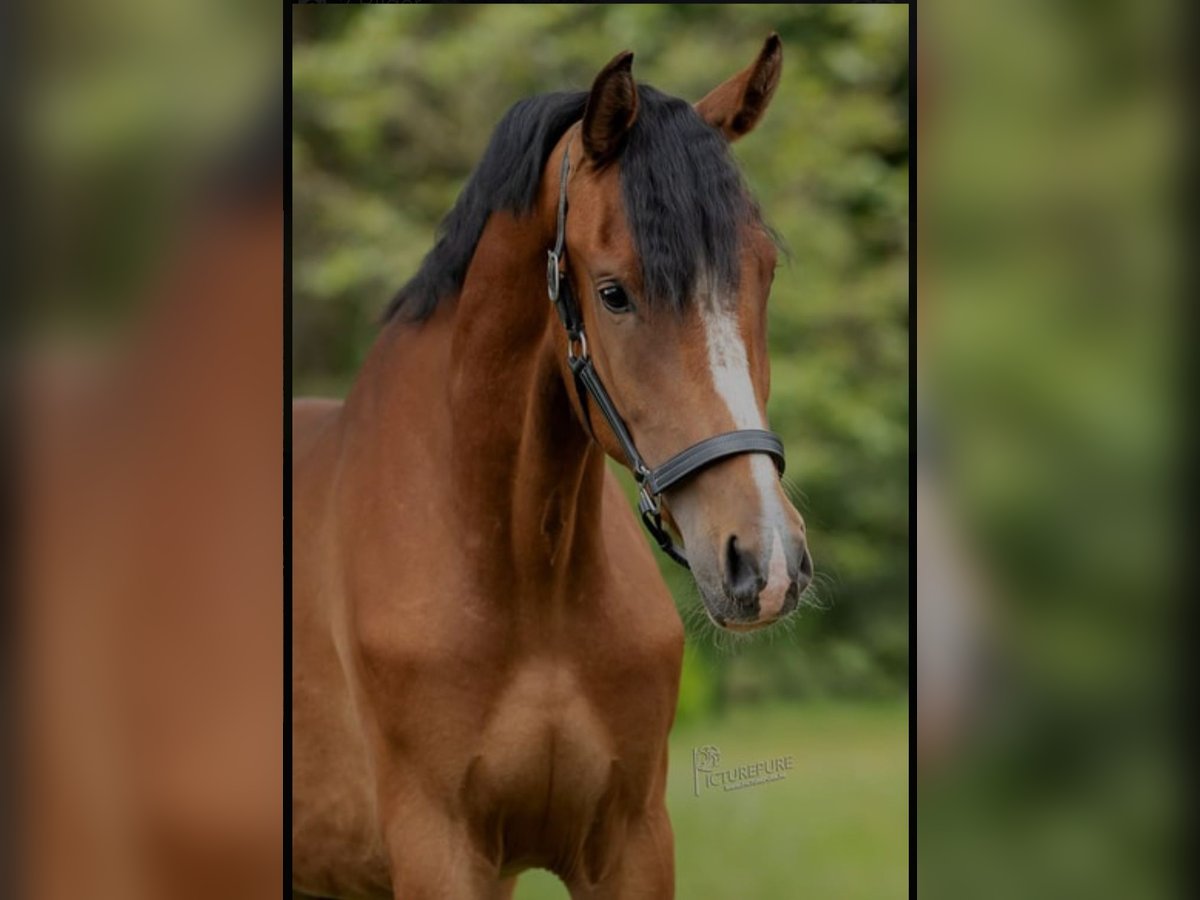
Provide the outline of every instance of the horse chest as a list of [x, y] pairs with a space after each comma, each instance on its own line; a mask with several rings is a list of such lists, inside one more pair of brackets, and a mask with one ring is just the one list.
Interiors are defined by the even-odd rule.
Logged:
[[490, 703], [469, 780], [480, 795], [517, 812], [522, 807], [541, 812], [567, 794], [582, 802], [594, 801], [606, 788], [612, 761], [616, 753], [611, 727], [584, 689], [576, 672], [565, 665], [542, 661], [523, 664]]
[[[663, 792], [665, 747], [677, 693], [683, 630], [668, 597], [612, 593], [574, 597], [559, 603], [506, 593], [496, 602], [463, 584], [437, 594], [427, 607], [417, 608], [427, 594], [411, 596], [406, 620], [422, 622], [420, 628], [387, 626], [397, 614], [380, 602], [380, 618], [358, 617], [358, 645], [365, 690], [393, 753], [378, 762], [391, 784], [420, 783], [421, 789], [398, 789], [395, 809], [384, 814], [402, 821], [413, 814], [406, 806], [415, 792], [429, 796], [468, 834], [479, 852], [503, 869], [534, 865], [564, 868], [586, 858], [588, 867], [602, 866], [616, 854], [627, 823]], [[455, 616], [434, 615], [453, 607]]]
[[[461, 795], [477, 832], [502, 864], [522, 860], [539, 864], [581, 852], [585, 845], [597, 843], [597, 826], [603, 834], [619, 824], [651, 778], [653, 766], [629, 753], [620, 733], [628, 727], [614, 720], [584, 683], [580, 671], [569, 665], [546, 660], [526, 663], [518, 669], [493, 699], [475, 751], [465, 767]], [[666, 722], [647, 722], [647, 743], [665, 740]]]

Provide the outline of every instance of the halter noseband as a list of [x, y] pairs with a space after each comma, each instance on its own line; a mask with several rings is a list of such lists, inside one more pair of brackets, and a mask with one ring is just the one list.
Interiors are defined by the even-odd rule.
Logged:
[[760, 452], [771, 456], [780, 474], [784, 471], [785, 459], [782, 441], [774, 432], [756, 429], [744, 429], [727, 432], [702, 440], [684, 449], [654, 469], [649, 468], [638, 451], [631, 435], [599, 377], [588, 351], [582, 315], [562, 266], [564, 252], [570, 143], [569, 139], [562, 158], [557, 216], [557, 234], [554, 248], [548, 252], [547, 278], [549, 296], [568, 335], [568, 363], [574, 376], [579, 403], [594, 439], [586, 397], [590, 395], [619, 442], [640, 487], [639, 509], [644, 525], [666, 555], [679, 564], [691, 569], [686, 557], [662, 524], [659, 498], [666, 490], [685, 481], [710, 464], [728, 457]]

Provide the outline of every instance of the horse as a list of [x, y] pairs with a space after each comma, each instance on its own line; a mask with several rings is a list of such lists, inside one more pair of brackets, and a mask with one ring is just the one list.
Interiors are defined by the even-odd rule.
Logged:
[[506, 113], [416, 274], [398, 293], [345, 400], [299, 399], [293, 404], [292, 889], [302, 897], [509, 898], [521, 871], [538, 866], [557, 874], [574, 898], [673, 897], [673, 837], [665, 802], [668, 744], [679, 688], [684, 637], [681, 619], [607, 457], [629, 467], [639, 482], [641, 518], [669, 556], [690, 567], [712, 623], [735, 632], [762, 628], [791, 614], [813, 575], [804, 523], [779, 484], [783, 447], [764, 425], [770, 375], [764, 321], [778, 251], [728, 149], [759, 122], [779, 82], [783, 48], [772, 33], [752, 63], [693, 105], [633, 80], [631, 52], [618, 53], [596, 76], [588, 91], [548, 93], [520, 101]]

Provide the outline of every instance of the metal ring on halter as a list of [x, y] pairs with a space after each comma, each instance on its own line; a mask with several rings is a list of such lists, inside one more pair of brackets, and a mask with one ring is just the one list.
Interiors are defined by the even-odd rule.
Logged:
[[[584, 360], [588, 358], [588, 350], [586, 337], [584, 332], [580, 331], [576, 334], [568, 335], [568, 361]], [[575, 353], [575, 347], [577, 343], [579, 347], [579, 353]]]
[[559, 298], [561, 270], [559, 256], [556, 251], [552, 250], [548, 252], [547, 276], [548, 290], [549, 300], [556, 304]]

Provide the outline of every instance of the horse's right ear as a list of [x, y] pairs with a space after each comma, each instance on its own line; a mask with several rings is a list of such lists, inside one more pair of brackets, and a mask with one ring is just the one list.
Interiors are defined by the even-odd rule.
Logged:
[[768, 36], [755, 60], [747, 67], [713, 90], [695, 105], [696, 110], [705, 121], [722, 132], [728, 141], [734, 141], [751, 131], [762, 117], [780, 80], [782, 61], [781, 40], [776, 32]]
[[633, 53], [627, 50], [613, 58], [595, 78], [588, 98], [582, 122], [582, 139], [585, 150], [592, 161], [601, 164], [612, 158], [620, 148], [624, 138], [636, 119], [638, 104], [637, 89], [631, 73]]

